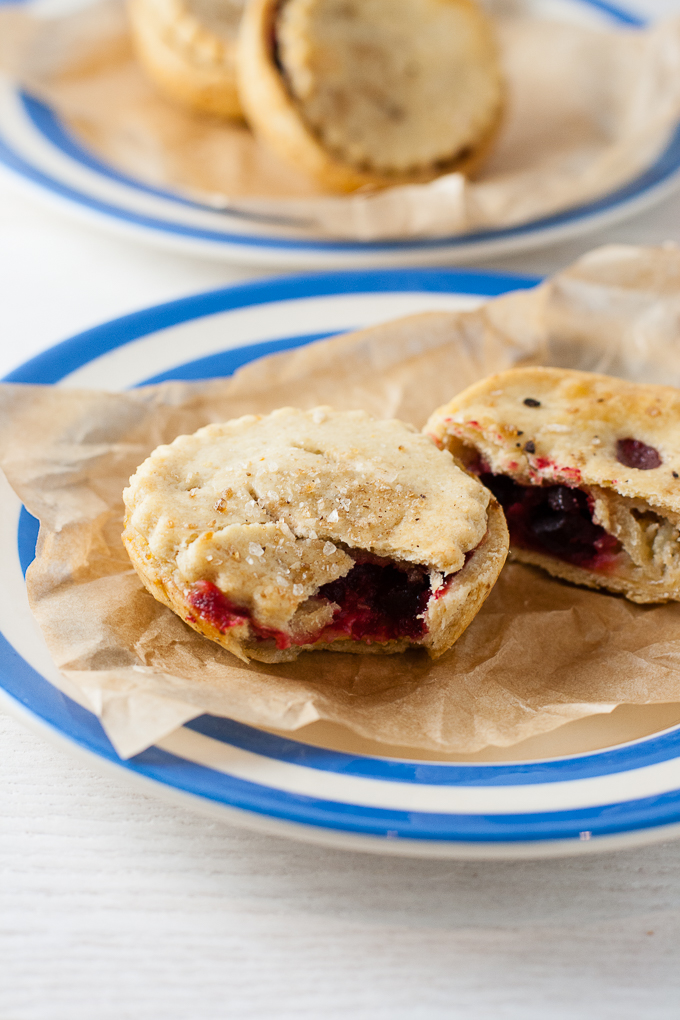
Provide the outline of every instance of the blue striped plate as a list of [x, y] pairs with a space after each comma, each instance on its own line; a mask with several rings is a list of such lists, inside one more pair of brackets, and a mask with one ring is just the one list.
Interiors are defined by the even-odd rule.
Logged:
[[[592, 231], [637, 213], [670, 193], [680, 181], [680, 127], [656, 161], [634, 180], [592, 202], [516, 227], [430, 239], [372, 242], [320, 240], [237, 210], [216, 210], [146, 184], [123, 173], [88, 151], [61, 121], [52, 108], [0, 76], [0, 166], [22, 187], [88, 222], [156, 246], [244, 263], [318, 269], [369, 266], [459, 263], [545, 245]], [[603, 0], [535, 0], [536, 15], [589, 25], [614, 24], [640, 28], [641, 18]]]
[[[0, 542], [4, 584], [0, 588], [0, 695], [4, 704], [32, 725], [99, 765], [168, 797], [245, 825], [334, 845], [396, 853], [448, 857], [543, 856], [629, 845], [680, 833], [680, 731], [679, 706], [618, 709], [610, 716], [595, 716], [516, 747], [463, 759], [425, 757], [368, 743], [328, 724], [316, 724], [290, 738], [211, 716], [201, 716], [132, 760], [120, 761], [96, 718], [54, 687], [55, 671], [27, 604], [23, 577], [34, 554], [37, 527], [5, 484], [0, 489]], [[164, 379], [195, 379], [227, 374], [261, 354], [299, 346], [323, 336], [424, 310], [473, 308], [484, 297], [535, 284], [536, 280], [469, 271], [415, 269], [350, 272], [262, 281], [198, 295], [127, 316], [59, 344], [10, 374], [9, 381], [117, 389]]]

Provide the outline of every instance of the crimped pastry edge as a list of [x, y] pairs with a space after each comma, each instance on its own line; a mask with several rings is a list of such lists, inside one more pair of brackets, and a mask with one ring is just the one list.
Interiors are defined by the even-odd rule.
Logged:
[[[680, 515], [680, 485], [675, 475], [680, 474], [680, 389], [666, 385], [639, 383], [599, 373], [545, 366], [530, 366], [507, 369], [488, 376], [457, 394], [453, 399], [435, 410], [422, 430], [441, 448], [446, 448], [459, 460], [462, 447], [474, 448], [482, 454], [495, 472], [509, 475], [522, 484], [551, 483], [608, 489], [623, 497], [645, 500], [653, 510]], [[502, 441], [486, 441], [483, 432], [471, 432], [465, 421], [456, 420], [454, 416], [471, 412], [477, 402], [498, 395], [504, 400], [506, 389], [520, 384], [527, 396], [538, 395], [545, 401], [545, 387], [556, 388], [562, 383], [586, 386], [589, 392], [569, 399], [587, 404], [588, 426], [585, 430], [583, 415], [574, 415], [575, 425], [587, 434], [578, 437], [575, 453], [552, 452], [564, 442], [573, 443], [570, 431], [548, 426], [551, 444], [550, 457], [542, 447], [543, 440], [515, 414], [513, 424], [522, 426], [524, 439], [536, 439], [535, 454], [529, 455], [509, 443], [520, 437], [504, 433]], [[662, 451], [664, 463], [658, 472], [628, 468], [613, 459], [614, 431], [620, 439], [623, 427]], [[552, 421], [562, 411], [553, 412], [544, 403], [539, 411], [521, 409], [522, 416], [547, 412]], [[595, 417], [602, 418], [597, 428], [601, 441], [597, 447], [586, 442], [595, 427]], [[622, 412], [626, 424], [614, 429], [611, 419]], [[516, 461], [516, 467], [507, 470], [502, 459], [506, 454]], [[535, 461], [544, 457], [549, 461], [544, 466]], [[660, 402], [660, 407], [643, 412], [656, 402]], [[609, 449], [606, 463], [600, 456]], [[508, 422], [498, 421], [505, 428]]]
[[325, 148], [305, 122], [302, 114], [288, 90], [283, 76], [275, 61], [272, 42], [279, 0], [250, 0], [241, 22], [237, 62], [238, 89], [244, 114], [251, 128], [292, 164], [306, 171], [322, 186], [332, 191], [349, 193], [364, 187], [388, 187], [403, 184], [426, 183], [445, 174], [456, 172], [471, 175], [485, 159], [496, 137], [503, 118], [505, 104], [503, 94], [495, 115], [468, 154], [413, 172], [388, 174], [358, 170], [338, 160]]
[[[190, 15], [163, 22], [147, 0], [128, 0], [127, 8], [135, 51], [138, 59], [148, 76], [164, 95], [172, 100], [197, 112], [230, 119], [242, 119], [243, 113], [237, 86], [236, 66], [237, 58], [237, 40], [231, 44], [214, 36], [208, 29], [200, 28], [196, 35], [196, 40], [178, 41], [183, 22], [190, 20]], [[206, 60], [199, 57], [198, 47], [203, 42], [221, 54], [221, 59]]]
[[[625, 400], [626, 422], [633, 433], [641, 432], [655, 444], [662, 445], [663, 436], [650, 436], [647, 430], [666, 420], [664, 414], [656, 414], [645, 423], [642, 410], [656, 400], [665, 400], [674, 411], [676, 423], [680, 418], [680, 395], [677, 388], [655, 384], [641, 384], [597, 373], [543, 366], [526, 366], [506, 370], [489, 376], [470, 386], [433, 412], [423, 429], [441, 448], [448, 449], [456, 459], [465, 460], [463, 449], [473, 450], [489, 461], [493, 470], [497, 467], [486, 444], [471, 433], [461, 436], [462, 423], [450, 424], [453, 415], [475, 407], [475, 401], [503, 393], [507, 386], [521, 380], [526, 393], [544, 398], [544, 385], [562, 381], [588, 384], [593, 392], [586, 395], [590, 402], [597, 399], [598, 387], [614, 389], [619, 407]], [[671, 467], [680, 468], [680, 459], [667, 464], [668, 454], [665, 450], [665, 473], [662, 485], [645, 472], [612, 464], [611, 474], [629, 474], [633, 471], [637, 490], [631, 489], [631, 483], [605, 479], [591, 469], [587, 463], [570, 465], [553, 475], [553, 468], [537, 469], [527, 466], [524, 455], [513, 450], [512, 455], [518, 462], [516, 471], [498, 465], [498, 472], [524, 485], [557, 484], [573, 486], [596, 496], [598, 488], [621, 500], [641, 500], [651, 511], [675, 520], [678, 515], [677, 485], [673, 482], [672, 500], [668, 477]], [[542, 552], [511, 544], [509, 560], [541, 568], [552, 576], [571, 583], [620, 595], [637, 604], [660, 604], [670, 601], [680, 601], [680, 587], [658, 580], [643, 580], [585, 569]], [[563, 472], [578, 469], [578, 479]], [[563, 433], [556, 433], [556, 443]], [[508, 423], [500, 421], [501, 428]]]
[[129, 525], [130, 513], [126, 514], [123, 541], [133, 566], [151, 595], [181, 618], [194, 630], [223, 647], [246, 663], [251, 659], [268, 663], [293, 662], [302, 651], [329, 651], [356, 654], [395, 654], [410, 648], [425, 648], [431, 658], [437, 658], [450, 648], [468, 627], [485, 601], [498, 577], [507, 557], [509, 539], [504, 515], [498, 503], [492, 497], [487, 510], [488, 530], [468, 562], [455, 576], [456, 580], [443, 595], [428, 606], [427, 616], [428, 624], [435, 623], [422, 641], [398, 640], [381, 643], [369, 643], [351, 640], [295, 646], [284, 651], [247, 643], [248, 625], [234, 627], [223, 633], [197, 615], [184, 594], [150, 551], [147, 541]]

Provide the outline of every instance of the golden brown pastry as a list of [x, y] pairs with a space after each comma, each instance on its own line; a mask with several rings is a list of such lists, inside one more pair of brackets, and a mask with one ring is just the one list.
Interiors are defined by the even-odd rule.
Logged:
[[449, 648], [471, 622], [497, 578], [507, 555], [508, 539], [503, 513], [488, 490], [415, 429], [398, 421], [375, 421], [363, 412], [337, 412], [325, 407], [306, 412], [285, 408], [266, 416], [248, 416], [223, 424], [209, 426], [157, 449], [137, 470], [124, 494], [127, 509], [124, 540], [134, 566], [150, 592], [198, 631], [243, 659], [277, 662], [293, 660], [304, 649], [388, 653], [399, 652], [411, 646], [424, 647], [434, 658]]
[[236, 83], [236, 57], [238, 29], [245, 0], [127, 0], [134, 45], [139, 61], [161, 92], [173, 100], [196, 111], [230, 118], [240, 117], [242, 113]]
[[493, 33], [487, 18], [471, 0], [250, 0], [243, 20], [239, 48], [239, 88], [245, 114], [253, 129], [281, 154], [329, 189], [348, 192], [366, 185], [380, 186], [427, 181], [451, 171], [471, 172], [485, 155], [499, 127], [503, 103], [503, 87]]
[[512, 558], [542, 567], [555, 576], [583, 585], [608, 589], [641, 604], [680, 599], [680, 391], [671, 387], [637, 384], [602, 375], [560, 369], [535, 367], [507, 371], [488, 378], [464, 391], [433, 414], [425, 428], [440, 446], [452, 452], [490, 488], [504, 508], [510, 532]]

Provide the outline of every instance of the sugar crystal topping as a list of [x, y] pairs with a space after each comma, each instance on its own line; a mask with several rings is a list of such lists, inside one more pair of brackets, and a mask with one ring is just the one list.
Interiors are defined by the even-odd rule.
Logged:
[[[325, 407], [308, 413], [286, 409], [261, 418], [251, 416], [221, 425], [210, 425], [191, 436], [179, 437], [158, 456], [152, 455], [138, 470], [126, 495], [130, 512], [130, 526], [146, 537], [150, 551], [182, 588], [204, 580], [218, 587], [236, 606], [245, 606], [263, 626], [284, 627], [304, 601], [313, 597], [320, 587], [346, 575], [353, 567], [352, 549], [417, 565], [448, 575], [462, 568], [466, 553], [477, 546], [486, 533], [489, 493], [455, 465], [450, 455], [408, 425], [391, 421], [375, 421], [363, 412], [335, 412]], [[185, 480], [190, 478], [195, 495], [188, 493]], [[260, 478], [256, 470], [264, 464], [268, 469]]]

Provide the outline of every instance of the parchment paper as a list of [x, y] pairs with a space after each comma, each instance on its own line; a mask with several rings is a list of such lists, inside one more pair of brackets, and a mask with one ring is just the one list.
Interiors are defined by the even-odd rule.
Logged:
[[122, 7], [113, 0], [104, 1], [66, 17], [35, 21], [13, 8], [0, 12], [0, 63], [58, 111], [78, 139], [110, 163], [148, 183], [172, 189], [209, 206], [265, 223], [268, 232], [343, 237], [364, 240], [394, 237], [433, 236], [517, 225], [587, 202], [630, 181], [652, 163], [665, 146], [680, 117], [680, 19], [669, 20], [649, 30], [591, 28], [536, 18], [527, 1], [491, 0], [508, 88], [507, 117], [493, 152], [474, 181], [450, 173], [427, 185], [400, 187], [345, 196], [324, 196], [312, 181], [252, 137], [245, 125], [189, 114], [160, 97], [134, 61]]
[[414, 316], [253, 362], [229, 378], [200, 383], [171, 383], [120, 393], [3, 384], [0, 388], [0, 464], [15, 491], [41, 523], [37, 557], [26, 577], [31, 604], [69, 693], [97, 713], [120, 754], [133, 755], [192, 717], [205, 711], [283, 730], [293, 730], [320, 718], [339, 722], [364, 736], [395, 745], [451, 752], [472, 752], [490, 744], [506, 746], [586, 715], [611, 711], [618, 703], [680, 702], [680, 604], [641, 608], [618, 597], [571, 587], [526, 566], [508, 565], [483, 609], [453, 650], [434, 663], [421, 652], [386, 657], [309, 652], [290, 665], [245, 664], [197, 634], [147, 593], [130, 564], [121, 542], [123, 487], [139, 463], [157, 445], [210, 422], [290, 404], [306, 407], [329, 402], [342, 409], [362, 407], [379, 416], [397, 416], [421, 426], [433, 408], [487, 373], [526, 361], [609, 371], [633, 379], [680, 384], [680, 250], [609, 247], [592, 253], [541, 287], [495, 299], [475, 311]]

